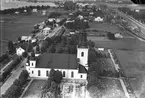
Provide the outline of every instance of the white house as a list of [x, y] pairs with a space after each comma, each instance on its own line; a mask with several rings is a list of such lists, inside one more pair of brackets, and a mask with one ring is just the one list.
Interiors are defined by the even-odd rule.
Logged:
[[63, 78], [72, 79], [87, 79], [88, 62], [88, 51], [89, 49], [86, 44], [85, 46], [83, 43], [84, 39], [82, 36], [81, 39], [80, 43], [77, 47], [77, 55], [73, 54], [67, 54], [51, 53], [44, 53], [40, 55], [32, 57], [27, 61], [26, 65], [26, 69], [29, 73], [30, 77], [45, 78], [47, 78], [49, 75], [51, 69], [53, 68], [53, 69], [61, 71], [63, 75]]
[[46, 35], [50, 33], [51, 28], [47, 27], [45, 27], [42, 32], [43, 32], [44, 35]]
[[25, 51], [23, 48], [19, 47], [20, 48], [16, 48], [16, 53], [18, 56], [22, 56], [22, 55]]
[[32, 37], [30, 36], [21, 36], [21, 40], [27, 41], [31, 40]]
[[94, 21], [101, 22], [103, 22], [103, 18], [99, 17], [98, 17], [94, 19]]

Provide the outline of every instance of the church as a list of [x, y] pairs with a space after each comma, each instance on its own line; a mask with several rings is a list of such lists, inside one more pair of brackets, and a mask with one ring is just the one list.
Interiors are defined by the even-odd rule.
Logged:
[[77, 54], [73, 54], [55, 53], [49, 53], [37, 54], [31, 55], [26, 64], [26, 69], [28, 72], [30, 77], [41, 78], [48, 78], [50, 71], [53, 67], [54, 70], [58, 70], [62, 72], [63, 78], [70, 79], [87, 79], [88, 61], [88, 52], [89, 48], [87, 44], [86, 43], [87, 40], [86, 35], [87, 37], [86, 33], [80, 33], [79, 42], [79, 43], [76, 48], [77, 48]]

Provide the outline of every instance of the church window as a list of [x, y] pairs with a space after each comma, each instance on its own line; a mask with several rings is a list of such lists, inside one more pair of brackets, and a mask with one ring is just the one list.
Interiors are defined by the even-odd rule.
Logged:
[[63, 77], [65, 77], [65, 71], [63, 71]]
[[46, 76], [50, 75], [49, 74], [47, 70], [46, 72]]
[[80, 79], [81, 78], [84, 76], [80, 75]]
[[38, 70], [38, 76], [40, 76], [40, 70]]
[[74, 76], [73, 70], [71, 73], [71, 77], [73, 78]]
[[84, 52], [81, 52], [81, 56], [83, 57], [84, 56]]

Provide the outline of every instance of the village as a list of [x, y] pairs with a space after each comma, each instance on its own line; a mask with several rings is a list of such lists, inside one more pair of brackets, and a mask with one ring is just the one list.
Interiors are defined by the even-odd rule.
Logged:
[[[118, 60], [118, 55], [116, 51], [125, 50], [131, 50], [132, 47], [136, 50], [140, 51], [144, 50], [144, 43], [130, 34], [125, 32], [132, 32], [134, 34], [140, 31], [134, 31], [127, 31], [128, 28], [124, 27], [123, 22], [118, 22], [118, 17], [120, 18], [120, 21], [125, 21], [124, 24], [128, 24], [125, 19], [121, 19], [120, 16], [115, 16], [110, 9], [110, 14], [108, 14], [109, 8], [105, 5], [101, 4], [97, 5], [90, 3], [76, 3], [77, 9], [72, 8], [75, 6], [70, 7], [67, 6], [68, 11], [64, 11], [63, 14], [56, 8], [50, 8], [50, 11], [45, 10], [41, 10], [41, 14], [35, 6], [33, 10], [32, 8], [32, 13], [36, 14], [37, 12], [43, 16], [47, 16], [47, 18], [41, 22], [34, 24], [31, 33], [23, 36], [19, 36], [16, 41], [8, 41], [8, 47], [5, 54], [4, 53], [0, 59], [1, 63], [0, 81], [1, 93], [1, 98], [97, 98], [144, 98], [142, 97], [136, 97], [137, 95], [133, 89], [128, 79], [131, 76], [126, 76], [123, 68], [120, 62], [120, 57]], [[16, 15], [22, 14], [17, 11], [13, 13]], [[131, 40], [135, 40], [135, 44], [129, 41]], [[137, 28], [132, 26], [128, 25], [132, 28]], [[140, 46], [136, 48], [135, 45]], [[26, 12], [28, 10], [23, 10]], [[131, 47], [127, 45], [129, 45], [133, 46]]]

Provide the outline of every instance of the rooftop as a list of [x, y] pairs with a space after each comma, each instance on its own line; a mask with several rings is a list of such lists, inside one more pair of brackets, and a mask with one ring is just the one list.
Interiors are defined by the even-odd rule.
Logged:
[[76, 55], [70, 54], [66, 54], [52, 53], [54, 54], [50, 53], [45, 53], [41, 55], [40, 55], [37, 60], [36, 68], [51, 68], [66, 69], [77, 69], [78, 66], [77, 59]]

